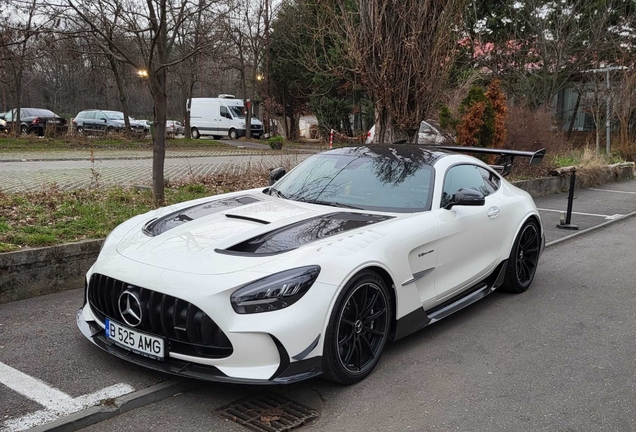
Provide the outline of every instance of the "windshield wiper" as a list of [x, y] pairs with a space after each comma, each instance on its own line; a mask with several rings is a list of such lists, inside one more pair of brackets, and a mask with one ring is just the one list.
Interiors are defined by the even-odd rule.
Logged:
[[363, 208], [347, 204], [336, 202], [327, 201], [315, 200], [308, 200], [304, 198], [301, 198], [297, 200], [299, 201], [314, 204], [331, 206], [334, 207], [339, 207], [352, 209], [363, 210]]
[[282, 192], [277, 189], [270, 187], [269, 192], [270, 197], [274, 192], [278, 197], [285, 199], [288, 199]]

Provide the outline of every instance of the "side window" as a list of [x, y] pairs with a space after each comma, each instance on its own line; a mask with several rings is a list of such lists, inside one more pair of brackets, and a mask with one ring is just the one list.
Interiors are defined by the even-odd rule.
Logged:
[[231, 117], [229, 113], [229, 111], [226, 106], [221, 106], [220, 109], [220, 113], [221, 117], [225, 117], [226, 118], [231, 119]]
[[485, 184], [482, 175], [479, 170], [479, 167], [469, 164], [464, 165], [458, 165], [450, 168], [447, 172], [445, 177], [440, 206], [444, 208], [453, 201], [455, 195], [458, 190], [463, 188], [476, 190], [482, 193], [486, 196], [490, 193]]
[[107, 120], [107, 118], [105, 114], [101, 112], [97, 112], [95, 115], [95, 118], [98, 120]]
[[500, 179], [497, 175], [486, 169], [478, 166], [478, 169], [481, 174], [489, 194], [496, 192], [499, 188], [500, 184]]
[[76, 118], [77, 119], [83, 119], [85, 117], [86, 113], [84, 112], [80, 112]]
[[88, 112], [85, 114], [85, 118], [88, 119], [95, 119], [95, 113], [94, 111], [92, 112]]
[[14, 114], [15, 110], [13, 110], [9, 112], [5, 115], [5, 120], [10, 121], [12, 121], [13, 117], [13, 112]]
[[429, 124], [423, 121], [420, 125], [419, 133], [426, 134], [431, 134], [433, 131]]

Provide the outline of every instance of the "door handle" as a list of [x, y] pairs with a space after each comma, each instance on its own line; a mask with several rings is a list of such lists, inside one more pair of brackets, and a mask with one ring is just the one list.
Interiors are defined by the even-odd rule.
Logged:
[[489, 209], [487, 214], [489, 218], [494, 218], [498, 216], [500, 212], [500, 210], [498, 207], [494, 206]]

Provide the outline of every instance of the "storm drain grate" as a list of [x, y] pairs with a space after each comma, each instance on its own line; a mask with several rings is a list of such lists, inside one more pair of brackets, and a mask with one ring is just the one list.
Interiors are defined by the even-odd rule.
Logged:
[[291, 430], [300, 426], [309, 420], [318, 417], [317, 411], [302, 404], [280, 395], [276, 394], [268, 394], [243, 399], [232, 403], [219, 409], [221, 415], [246, 427], [259, 432], [279, 432]]

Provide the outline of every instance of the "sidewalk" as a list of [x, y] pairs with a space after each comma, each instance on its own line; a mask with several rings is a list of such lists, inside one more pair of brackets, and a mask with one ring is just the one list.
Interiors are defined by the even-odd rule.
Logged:
[[560, 229], [555, 226], [559, 223], [561, 213], [567, 210], [568, 193], [564, 193], [535, 198], [535, 202], [540, 212], [546, 235], [546, 242], [549, 243], [586, 229], [600, 225], [610, 221], [623, 218], [636, 212], [636, 179], [617, 183], [609, 183], [595, 188], [575, 190], [573, 205], [572, 224], [580, 226], [578, 231]]

